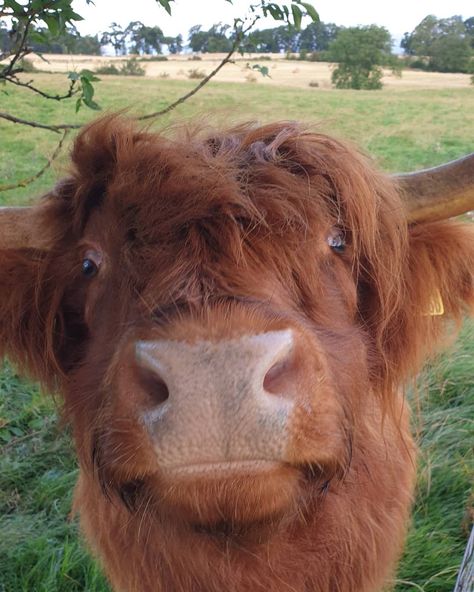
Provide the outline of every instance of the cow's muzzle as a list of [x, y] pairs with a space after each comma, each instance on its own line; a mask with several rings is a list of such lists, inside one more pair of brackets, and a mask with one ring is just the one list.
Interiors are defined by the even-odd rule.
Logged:
[[299, 373], [293, 330], [287, 329], [214, 342], [208, 341], [185, 342], [168, 340], [138, 341], [135, 345], [136, 358], [143, 387], [147, 392], [150, 404], [142, 414], [142, 419], [150, 434], [160, 467], [164, 473], [174, 477], [227, 476], [261, 474], [285, 463], [289, 439], [289, 426], [296, 403]]

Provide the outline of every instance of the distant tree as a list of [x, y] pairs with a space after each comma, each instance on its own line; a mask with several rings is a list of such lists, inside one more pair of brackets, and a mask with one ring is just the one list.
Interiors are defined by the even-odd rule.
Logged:
[[299, 36], [300, 32], [293, 27], [291, 28], [283, 26], [273, 28], [253, 31], [248, 35], [243, 44], [243, 49], [248, 52], [270, 53], [293, 52], [299, 51]]
[[468, 39], [451, 34], [440, 37], [433, 42], [431, 49], [431, 54], [429, 64], [429, 68], [434, 71], [443, 72], [469, 72], [472, 51]]
[[463, 22], [461, 15], [438, 20], [434, 15], [427, 15], [411, 33], [405, 33], [401, 46], [407, 55], [414, 55], [428, 59], [427, 67], [431, 70], [445, 72], [466, 72], [470, 71], [470, 65], [474, 44], [474, 16]]
[[130, 43], [130, 49], [131, 53], [140, 54], [162, 54], [162, 44], [164, 41], [164, 34], [160, 27], [156, 26], [152, 27], [147, 26], [140, 22], [133, 22], [128, 25], [128, 36]]
[[11, 43], [9, 32], [9, 30], [5, 21], [0, 20], [0, 55], [8, 54], [6, 53], [10, 51]]
[[[97, 35], [95, 36], [88, 35], [82, 36], [75, 27], [71, 26], [67, 27], [60, 31], [52, 33], [47, 27], [36, 27], [32, 25], [32, 39], [30, 42], [30, 50], [35, 52], [44, 53], [71, 54], [77, 54], [100, 55], [101, 51], [101, 46]], [[11, 46], [11, 37], [4, 23], [0, 21], [0, 49], [2, 53], [10, 51]]]
[[183, 42], [182, 35], [180, 34], [175, 37], [168, 36], [163, 38], [163, 44], [167, 45], [168, 49], [171, 54], [177, 54], [182, 52], [183, 46]]
[[163, 42], [164, 34], [159, 26], [150, 27], [145, 25], [139, 21], [132, 21], [124, 28], [114, 22], [110, 26], [108, 30], [103, 33], [100, 42], [103, 45], [112, 45], [116, 55], [125, 55], [129, 53], [140, 54], [160, 54], [162, 49], [161, 46]]
[[281, 51], [286, 52], [297, 53], [299, 50], [299, 38], [300, 32], [295, 29], [296, 28], [290, 27], [281, 26], [274, 29], [275, 33], [276, 41]]
[[391, 37], [387, 29], [373, 25], [361, 27], [351, 27], [340, 31], [336, 38], [329, 46], [329, 58], [338, 64], [332, 74], [332, 81], [338, 89], [380, 89], [382, 85], [382, 66], [390, 66], [394, 69], [398, 69], [396, 59], [391, 52]]
[[251, 53], [279, 53], [281, 49], [276, 33], [275, 35], [276, 28], [269, 28], [271, 29], [256, 30], [249, 33], [243, 44], [244, 51]]
[[469, 43], [472, 49], [474, 49], [474, 16], [469, 18], [464, 21], [464, 25], [466, 29], [466, 32]]
[[244, 42], [243, 47], [246, 52], [270, 53], [293, 52], [298, 51], [298, 42], [299, 32], [292, 28], [291, 30], [287, 27], [282, 26], [273, 28], [261, 30], [257, 30], [250, 33]]
[[75, 38], [75, 41], [71, 48], [70, 53], [74, 54], [97, 55], [101, 55], [101, 46], [100, 41], [98, 35], [87, 35], [83, 36], [79, 35]]
[[438, 24], [438, 19], [433, 15], [428, 15], [419, 23], [411, 33], [406, 32], [400, 45], [407, 55], [427, 56], [431, 56], [431, 47], [434, 39], [438, 34], [437, 30]]
[[113, 22], [110, 26], [108, 30], [103, 33], [100, 41], [101, 45], [111, 45], [114, 49], [116, 55], [125, 55], [127, 52], [127, 46], [126, 41], [128, 36], [130, 32], [128, 27], [124, 29], [117, 23]]
[[329, 45], [337, 36], [337, 35], [342, 28], [332, 23], [324, 23], [321, 21], [310, 23], [304, 30], [301, 31], [299, 38], [299, 51], [304, 52], [324, 51], [328, 49]]
[[411, 56], [416, 54], [412, 46], [412, 34], [407, 32], [405, 32], [402, 39], [400, 43], [400, 47], [404, 50], [405, 55]]
[[228, 31], [232, 28], [228, 25], [223, 25], [222, 22], [214, 25], [207, 31], [202, 31], [201, 25], [192, 26], [189, 32], [189, 45], [194, 52], [212, 53], [227, 52], [229, 51], [232, 45], [232, 41], [228, 35]]

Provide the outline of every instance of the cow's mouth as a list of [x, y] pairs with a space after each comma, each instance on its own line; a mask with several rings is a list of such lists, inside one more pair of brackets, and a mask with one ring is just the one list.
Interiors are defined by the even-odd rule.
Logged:
[[264, 542], [286, 518], [291, 521], [298, 513], [297, 508], [305, 489], [305, 483], [310, 482], [312, 487], [319, 482], [321, 495], [327, 493], [331, 476], [324, 473], [321, 468], [309, 465], [296, 466], [259, 459], [241, 461], [198, 463], [175, 467], [163, 477], [163, 473], [124, 483], [119, 488], [120, 497], [130, 512], [153, 508], [160, 520], [218, 541], [243, 540], [257, 543]]
[[182, 465], [175, 465], [166, 469], [166, 473], [169, 477], [176, 478], [217, 478], [219, 479], [231, 477], [253, 476], [276, 470], [282, 465], [277, 461], [262, 459], [254, 459], [252, 460], [240, 460], [205, 462], [199, 462]]
[[190, 525], [194, 533], [213, 540], [216, 542], [228, 542], [253, 543], [260, 544], [269, 539], [284, 519], [285, 514], [280, 512], [258, 520], [249, 521], [221, 520], [212, 524], [200, 523], [191, 523]]

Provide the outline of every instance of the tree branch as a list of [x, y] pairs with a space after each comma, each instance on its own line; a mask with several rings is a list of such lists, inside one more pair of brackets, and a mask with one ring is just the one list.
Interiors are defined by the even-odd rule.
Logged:
[[253, 28], [259, 17], [255, 17], [246, 29], [241, 29], [234, 27], [236, 34], [236, 36], [231, 48], [227, 54], [214, 70], [197, 84], [193, 89], [163, 109], [152, 113], [141, 116], [137, 118], [140, 121], [146, 120], [161, 116], [168, 113], [187, 100], [195, 94], [202, 88], [228, 63], [232, 61], [231, 58], [238, 49], [246, 33]]
[[[79, 92], [81, 92], [75, 87], [77, 80], [71, 80], [67, 93], [63, 95], [52, 95], [41, 90], [34, 86], [33, 85], [33, 80], [25, 83], [21, 81], [15, 75], [5, 76], [4, 78], [6, 81], [18, 86], [27, 88], [32, 91], [38, 94], [44, 98], [49, 99], [60, 101], [71, 97]], [[15, 73], [20, 71], [22, 70], [17, 70]]]
[[25, 46], [27, 37], [29, 30], [33, 18], [31, 15], [25, 24], [23, 33], [17, 49], [13, 55], [13, 57], [11, 61], [1, 73], [1, 78], [5, 78], [12, 74], [13, 68], [16, 62], [29, 52]]
[[11, 122], [32, 127], [43, 129], [59, 133], [64, 130], [78, 129], [83, 126], [80, 124], [65, 124], [53, 125], [43, 124], [39, 122], [27, 120], [13, 116], [8, 113], [4, 112], [0, 112], [0, 119], [4, 119]]
[[70, 130], [64, 130], [61, 138], [50, 158], [48, 159], [46, 164], [38, 171], [33, 175], [14, 184], [4, 185], [0, 185], [0, 192], [2, 192], [18, 188], [27, 186], [40, 177], [51, 167], [53, 161], [57, 158], [61, 151], [64, 142]]

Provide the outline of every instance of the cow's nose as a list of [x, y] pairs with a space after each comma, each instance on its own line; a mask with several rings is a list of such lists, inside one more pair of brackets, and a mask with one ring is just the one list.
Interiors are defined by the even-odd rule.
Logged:
[[136, 358], [140, 367], [144, 370], [142, 381], [150, 396], [157, 405], [163, 404], [170, 396], [170, 388], [172, 384], [174, 397], [187, 396], [181, 390], [191, 386], [199, 374], [208, 376], [209, 382], [219, 381], [218, 376], [226, 373], [235, 387], [235, 392], [222, 393], [223, 396], [240, 398], [238, 392], [244, 382], [249, 384], [255, 395], [272, 394], [291, 398], [288, 382], [294, 371], [293, 335], [291, 330], [283, 330], [214, 343], [202, 341], [192, 345], [183, 342], [165, 341], [138, 341], [135, 346]]
[[135, 345], [136, 359], [145, 379], [149, 393], [154, 403], [153, 408], [143, 412], [143, 419], [152, 433], [157, 451], [164, 462], [169, 458], [169, 464], [183, 463], [218, 462], [235, 459], [243, 460], [251, 458], [272, 459], [284, 457], [289, 428], [289, 418], [295, 404], [295, 392], [298, 377], [293, 330], [285, 329], [213, 342], [209, 341], [184, 342], [168, 340], [138, 341]]

